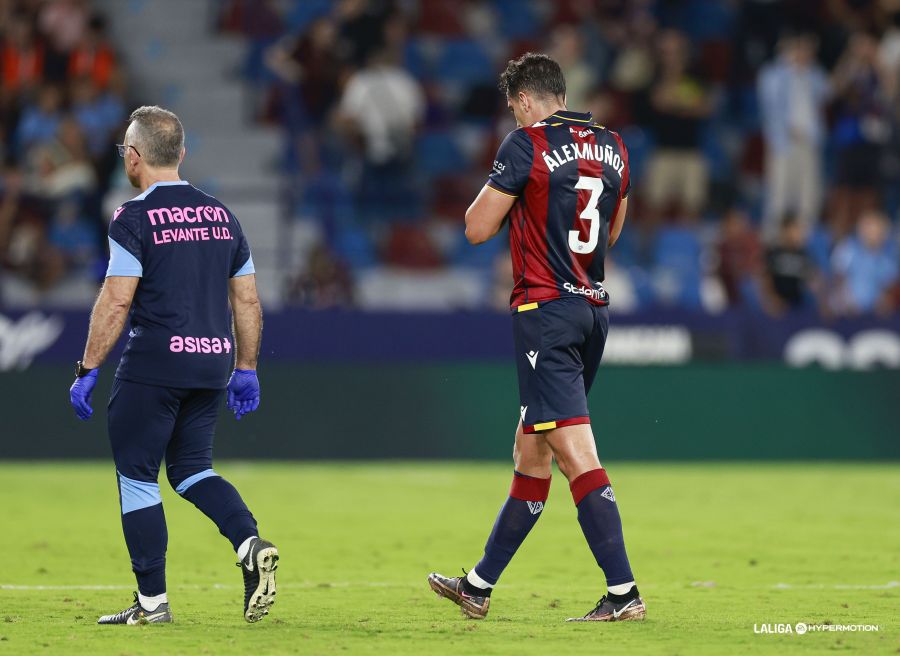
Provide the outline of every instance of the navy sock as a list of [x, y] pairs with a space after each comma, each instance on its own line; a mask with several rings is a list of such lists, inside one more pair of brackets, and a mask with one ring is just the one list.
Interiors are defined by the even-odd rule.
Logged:
[[494, 585], [540, 516], [547, 498], [550, 486], [550, 478], [543, 479], [528, 476], [515, 472], [508, 499], [498, 514], [492, 531], [485, 546], [484, 556], [475, 567], [475, 573], [487, 583]]
[[256, 521], [237, 491], [230, 483], [216, 474], [212, 473], [182, 489], [180, 485], [175, 488], [183, 497], [192, 503], [216, 524], [221, 534], [231, 542], [235, 550], [248, 538], [258, 535]]
[[122, 526], [133, 569], [137, 580], [139, 592], [145, 596], [155, 596], [166, 592], [165, 571], [165, 556], [167, 545], [167, 529], [162, 504], [158, 503], [154, 505], [127, 512], [122, 515]]
[[598, 564], [605, 574], [608, 586], [624, 584], [634, 580], [625, 549], [621, 520], [613, 492], [606, 471], [601, 468], [584, 473], [571, 482], [570, 486], [575, 504], [578, 510], [578, 519], [589, 546]]

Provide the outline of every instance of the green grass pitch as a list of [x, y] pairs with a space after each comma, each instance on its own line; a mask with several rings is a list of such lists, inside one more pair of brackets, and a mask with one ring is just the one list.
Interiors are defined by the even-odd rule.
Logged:
[[[475, 563], [510, 482], [511, 465], [453, 463], [270, 464], [222, 462], [216, 468], [239, 488], [258, 518], [263, 533], [281, 549], [278, 602], [264, 622], [248, 626], [241, 618], [241, 577], [230, 548], [208, 520], [165, 486], [163, 496], [169, 526], [168, 583], [175, 625], [97, 627], [96, 616], [129, 606], [134, 585], [120, 528], [113, 465], [0, 463], [0, 654], [46, 654], [695, 654], [864, 652], [880, 655], [900, 652], [900, 468], [896, 465], [607, 463], [622, 511], [629, 554], [649, 611], [645, 623], [565, 624], [563, 619], [588, 611], [605, 586], [580, 533], [564, 477], [556, 473], [546, 510], [496, 590], [488, 619], [478, 622], [464, 619], [456, 607], [429, 591], [425, 578], [432, 569], [453, 575]], [[880, 625], [878, 633], [756, 634], [753, 625], [800, 622]]]

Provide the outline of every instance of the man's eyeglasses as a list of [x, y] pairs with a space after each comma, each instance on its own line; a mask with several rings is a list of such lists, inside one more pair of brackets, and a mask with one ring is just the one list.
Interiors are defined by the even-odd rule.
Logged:
[[116, 148], [117, 150], [118, 156], [124, 158], [127, 150], [129, 148], [133, 149], [138, 156], [141, 157], [141, 155], [139, 152], [134, 146], [125, 144], [116, 144]]

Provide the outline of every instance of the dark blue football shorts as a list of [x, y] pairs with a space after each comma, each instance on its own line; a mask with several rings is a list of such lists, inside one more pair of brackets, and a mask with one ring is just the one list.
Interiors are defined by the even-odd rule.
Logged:
[[549, 301], [522, 305], [513, 312], [513, 328], [520, 396], [520, 413], [525, 433], [534, 433], [571, 425], [589, 423], [587, 396], [595, 378], [602, 356], [608, 332], [609, 316], [607, 307], [594, 305], [579, 297], [565, 297]]

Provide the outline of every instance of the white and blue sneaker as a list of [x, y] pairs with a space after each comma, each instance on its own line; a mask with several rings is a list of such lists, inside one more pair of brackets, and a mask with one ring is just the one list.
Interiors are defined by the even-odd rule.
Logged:
[[138, 599], [138, 593], [134, 591], [134, 604], [130, 607], [115, 614], [102, 616], [97, 621], [98, 624], [126, 624], [130, 625], [156, 623], [169, 623], [173, 622], [173, 617], [168, 603], [161, 603], [155, 610], [151, 611], [144, 609], [141, 605]]

